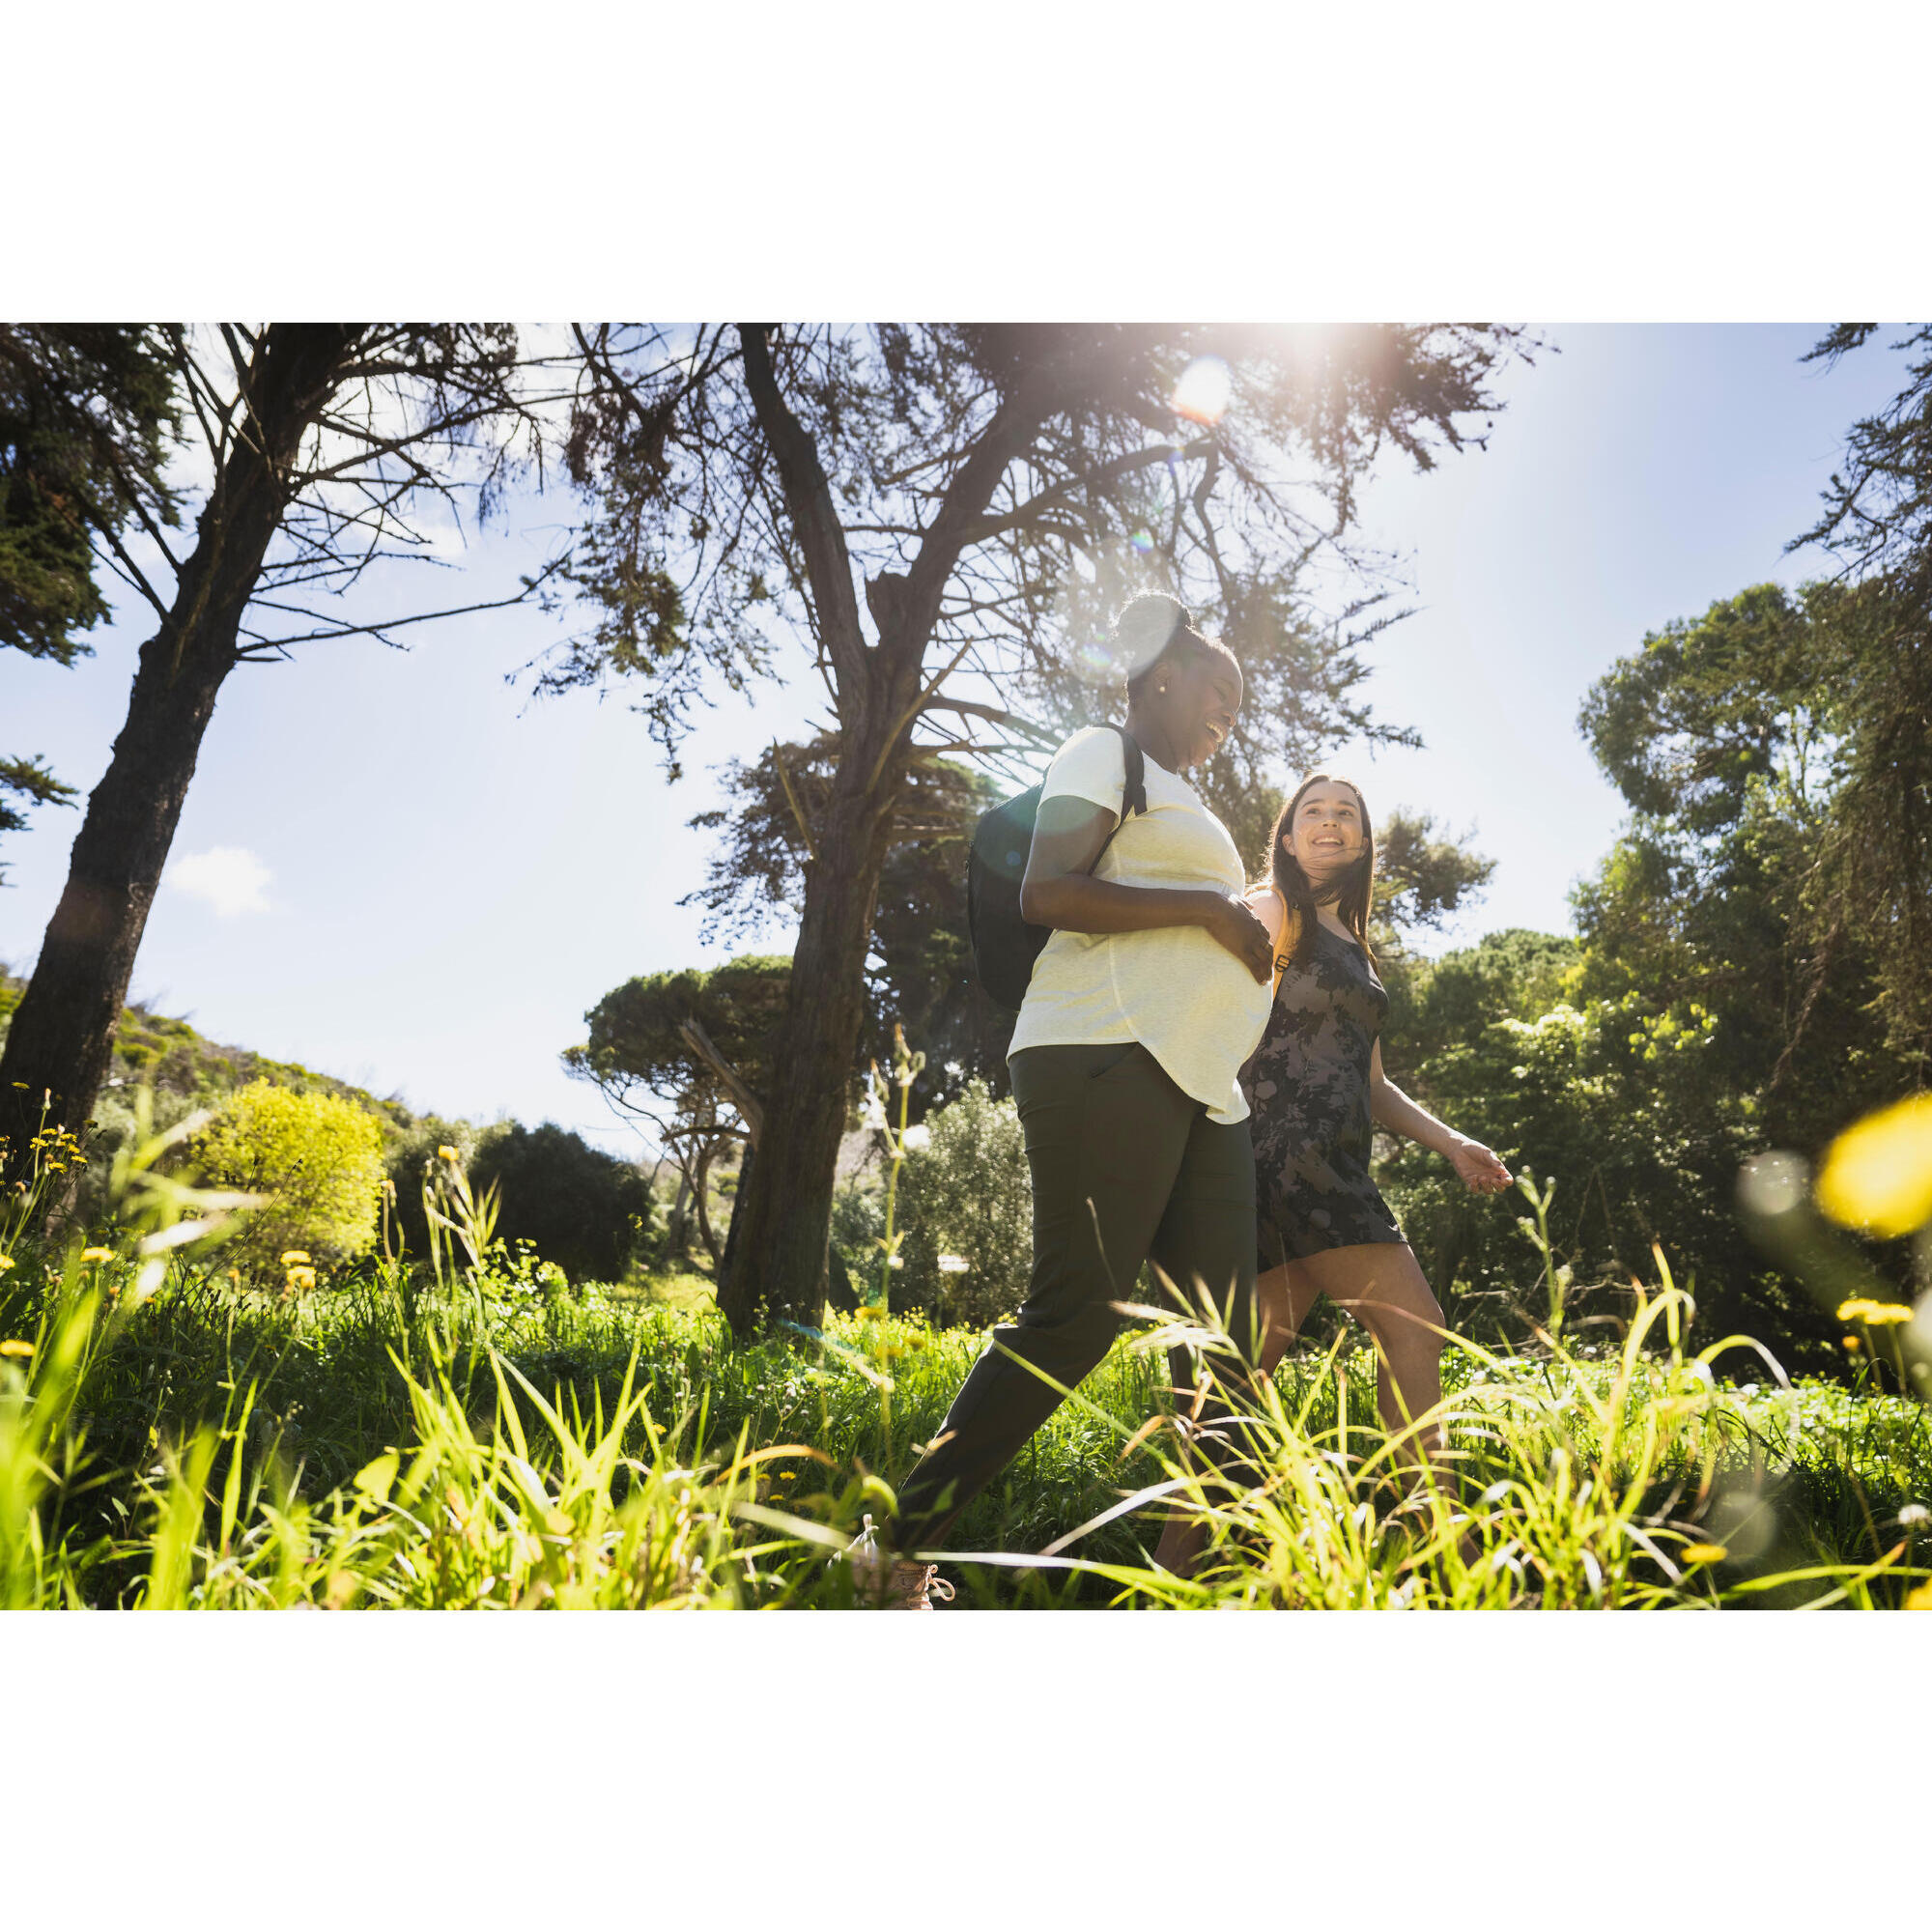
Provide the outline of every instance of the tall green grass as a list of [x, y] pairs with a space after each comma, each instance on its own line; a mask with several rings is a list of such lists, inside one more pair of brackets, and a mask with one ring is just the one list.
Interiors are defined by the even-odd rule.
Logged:
[[[238, 1208], [156, 1178], [136, 1154], [122, 1179], [127, 1222], [111, 1249], [37, 1247], [15, 1222], [0, 1286], [0, 1601], [12, 1607], [802, 1607], [850, 1605], [851, 1577], [837, 1556], [865, 1512], [882, 1516], [983, 1342], [872, 1310], [738, 1349], [713, 1309], [592, 1290], [574, 1295], [510, 1261], [447, 1190], [456, 1235], [428, 1274], [386, 1260], [312, 1290], [258, 1293], [230, 1279], [207, 1232]], [[1228, 1483], [1195, 1461], [1165, 1391], [1160, 1352], [1178, 1339], [1211, 1354], [1225, 1345], [1211, 1326], [1151, 1322], [1129, 1333], [956, 1525], [947, 1565], [965, 1605], [1385, 1607], [1884, 1607], [1928, 1600], [1932, 1435], [1918, 1404], [1823, 1382], [1788, 1386], [1757, 1346], [1731, 1338], [1693, 1349], [1690, 1306], [1661, 1265], [1615, 1344], [1596, 1350], [1564, 1335], [1560, 1293], [1535, 1349], [1513, 1355], [1452, 1348], [1443, 1407], [1452, 1452], [1441, 1482], [1410, 1490], [1404, 1446], [1375, 1420], [1373, 1355], [1363, 1347], [1291, 1357], [1244, 1418], [1245, 1463]], [[1207, 1528], [1208, 1557], [1188, 1580], [1154, 1570], [1150, 1555], [1167, 1510], [1188, 1512]]]

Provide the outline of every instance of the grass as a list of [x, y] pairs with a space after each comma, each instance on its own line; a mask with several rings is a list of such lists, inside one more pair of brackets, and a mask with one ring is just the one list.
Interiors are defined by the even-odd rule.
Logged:
[[[434, 1274], [385, 1262], [281, 1293], [253, 1291], [194, 1253], [237, 1205], [158, 1177], [155, 1142], [127, 1155], [119, 1179], [127, 1230], [111, 1247], [48, 1250], [27, 1237], [28, 1202], [0, 1220], [0, 1598], [7, 1606], [794, 1607], [849, 1605], [850, 1573], [833, 1558], [933, 1435], [984, 1338], [869, 1311], [734, 1348], [700, 1276], [572, 1293], [508, 1259], [457, 1172], [449, 1178]], [[1177, 1340], [1212, 1353], [1225, 1345], [1210, 1327], [1135, 1327], [954, 1526], [947, 1569], [967, 1606], [1620, 1607], [1891, 1606], [1932, 1603], [1932, 1435], [1925, 1408], [1901, 1398], [1817, 1381], [1788, 1385], [1752, 1344], [1691, 1345], [1690, 1308], [1659, 1261], [1660, 1284], [1638, 1297], [1618, 1343], [1593, 1353], [1563, 1341], [1559, 1304], [1533, 1352], [1450, 1351], [1443, 1410], [1455, 1455], [1447, 1481], [1404, 1494], [1402, 1446], [1376, 1424], [1373, 1355], [1348, 1343], [1290, 1357], [1244, 1419], [1246, 1463], [1231, 1484], [1203, 1473], [1167, 1401], [1162, 1352]], [[1149, 1555], [1170, 1506], [1206, 1526], [1208, 1555], [1191, 1581], [1153, 1569]]]
[[[223, 1276], [178, 1265], [131, 1307], [132, 1257], [12, 1282], [0, 1329], [34, 1351], [0, 1359], [0, 1577], [9, 1605], [785, 1605], [847, 1602], [843, 1570], [823, 1563], [936, 1430], [982, 1338], [910, 1321], [832, 1317], [824, 1333], [734, 1349], [714, 1309], [598, 1292], [555, 1301], [496, 1283], [420, 1293], [407, 1316], [400, 1283], [383, 1269], [289, 1300], [237, 1293]], [[966, 1552], [1037, 1552], [1135, 1493], [1168, 1483], [1211, 1524], [1212, 1559], [1193, 1585], [1147, 1569], [1158, 1523], [1151, 1504], [1115, 1516], [1039, 1568], [994, 1560], [948, 1565], [966, 1605], [1709, 1605], [1899, 1603], [1929, 1573], [1921, 1503], [1932, 1490], [1932, 1436], [1917, 1405], [1822, 1383], [1729, 1385], [1680, 1346], [1652, 1351], [1663, 1298], [1615, 1356], [1452, 1357], [1448, 1406], [1462, 1499], [1393, 1534], [1383, 1520], [1392, 1448], [1374, 1423], [1374, 1363], [1365, 1349], [1289, 1360], [1275, 1379], [1249, 1485], [1221, 1493], [1189, 1475], [1171, 1423], [1144, 1427], [1164, 1406], [1156, 1335], [1128, 1336], [960, 1521], [950, 1543]], [[1725, 1553], [1686, 1562], [1696, 1543]]]

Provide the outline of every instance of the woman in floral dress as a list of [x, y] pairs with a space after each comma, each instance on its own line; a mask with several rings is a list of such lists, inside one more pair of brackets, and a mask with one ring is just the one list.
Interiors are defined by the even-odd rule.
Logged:
[[[1378, 1350], [1378, 1411], [1392, 1435], [1408, 1431], [1441, 1400], [1442, 1311], [1370, 1171], [1375, 1127], [1406, 1136], [1444, 1155], [1472, 1192], [1493, 1193], [1511, 1185], [1509, 1171], [1490, 1149], [1454, 1131], [1401, 1092], [1383, 1073], [1378, 1036], [1389, 1004], [1366, 938], [1375, 858], [1372, 829], [1360, 790], [1348, 779], [1318, 772], [1306, 778], [1282, 810], [1271, 835], [1271, 879], [1247, 895], [1274, 941], [1277, 988], [1265, 1030], [1239, 1081], [1250, 1106], [1257, 1173], [1257, 1297], [1264, 1333], [1260, 1368], [1270, 1374], [1321, 1294], [1363, 1323]], [[1163, 1535], [1157, 1561], [1179, 1574], [1189, 1569], [1204, 1538], [1199, 1527], [1176, 1519]], [[1447, 1449], [1440, 1424], [1429, 1422], [1408, 1436], [1406, 1460], [1425, 1465]]]

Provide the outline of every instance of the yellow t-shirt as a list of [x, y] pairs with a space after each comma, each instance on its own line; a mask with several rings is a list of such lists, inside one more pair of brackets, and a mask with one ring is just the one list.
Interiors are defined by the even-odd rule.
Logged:
[[[1139, 1040], [1183, 1092], [1206, 1104], [1208, 1120], [1229, 1124], [1245, 1119], [1249, 1109], [1236, 1078], [1265, 1026], [1272, 990], [1200, 926], [1182, 926], [1115, 934], [1085, 934], [1054, 929], [1035, 965], [1009, 1053], [1044, 1045], [1082, 1045]], [[1133, 887], [1242, 894], [1247, 885], [1237, 851], [1226, 829], [1183, 780], [1146, 758], [1147, 812], [1126, 818], [1094, 867], [1094, 876]], [[1069, 796], [1121, 812], [1125, 775], [1123, 746], [1111, 728], [1088, 727], [1066, 739], [1048, 767], [1041, 797]]]

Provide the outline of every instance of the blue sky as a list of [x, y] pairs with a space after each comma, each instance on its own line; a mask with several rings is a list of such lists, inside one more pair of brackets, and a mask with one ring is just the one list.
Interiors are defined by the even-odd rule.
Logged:
[[[723, 694], [687, 747], [685, 782], [668, 785], [658, 754], [621, 698], [532, 700], [520, 669], [561, 634], [563, 620], [522, 608], [414, 630], [407, 653], [362, 639], [305, 646], [293, 664], [235, 672], [213, 718], [134, 975], [133, 994], [222, 1039], [307, 1065], [443, 1114], [557, 1121], [623, 1152], [639, 1142], [556, 1065], [597, 997], [634, 973], [726, 956], [700, 945], [698, 914], [675, 903], [699, 881], [710, 841], [684, 823], [715, 798], [709, 767], [792, 731], [823, 702], [798, 652], [752, 701]], [[1897, 359], [1875, 345], [1830, 371], [1799, 362], [1820, 327], [1563, 327], [1548, 331], [1554, 353], [1507, 372], [1492, 444], [1417, 477], [1398, 458], [1364, 494], [1363, 535], [1398, 555], [1416, 613], [1377, 640], [1370, 695], [1380, 717], [1420, 728], [1426, 748], [1368, 756], [1345, 747], [1376, 808], [1427, 808], [1499, 862], [1490, 892], [1442, 943], [1509, 924], [1566, 929], [1568, 889], [1606, 849], [1622, 814], [1574, 728], [1587, 686], [1649, 631], [1755, 582], [1822, 574], [1824, 560], [1781, 552], [1810, 521], [1848, 425], [1898, 387]], [[122, 720], [145, 611], [125, 605], [75, 670], [0, 654], [0, 712], [8, 753], [39, 752], [83, 791], [100, 777]], [[25, 971], [60, 888], [79, 812], [43, 810], [1, 849], [0, 960]], [[519, 498], [436, 587], [451, 605], [501, 593], [553, 546], [573, 506], [562, 496]]]

